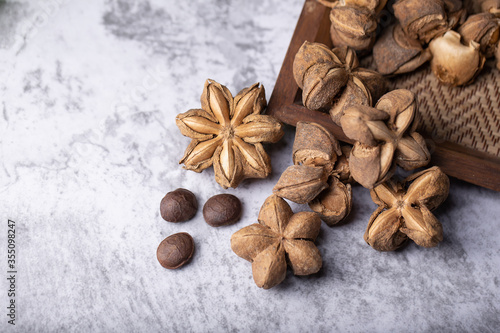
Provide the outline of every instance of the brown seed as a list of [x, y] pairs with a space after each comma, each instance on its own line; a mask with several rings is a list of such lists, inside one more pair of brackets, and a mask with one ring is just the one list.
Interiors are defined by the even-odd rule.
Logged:
[[162, 200], [160, 206], [160, 212], [163, 219], [170, 222], [181, 222], [186, 221], [192, 218], [196, 214], [198, 207], [197, 199], [194, 194], [190, 191], [185, 189], [180, 188], [166, 194], [166, 195]]
[[193, 254], [194, 250], [194, 242], [192, 237], [187, 233], [180, 233], [174, 234], [166, 238], [162, 241], [158, 247], [157, 252], [157, 258], [159, 262], [164, 268], [171, 269], [176, 269], [182, 266], [188, 262], [191, 258]]
[[206, 202], [203, 208], [203, 215], [205, 220], [209, 225], [213, 227], [218, 227], [233, 224], [237, 222], [241, 216], [242, 210], [242, 206], [240, 200], [236, 196], [229, 194], [220, 194], [212, 197]]

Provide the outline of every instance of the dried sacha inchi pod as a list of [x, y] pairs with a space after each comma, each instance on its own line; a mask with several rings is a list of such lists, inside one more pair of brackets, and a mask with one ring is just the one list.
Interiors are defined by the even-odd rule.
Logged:
[[458, 24], [462, 23], [466, 16], [466, 11], [462, 5], [462, 1], [458, 0], [398, 0], [393, 4], [394, 14], [406, 35], [412, 39], [418, 40], [422, 43], [428, 43], [434, 38], [441, 35], [447, 31], [453, 28]]
[[193, 139], [179, 163], [184, 163], [186, 169], [200, 172], [213, 165], [216, 181], [224, 188], [232, 187], [236, 188], [243, 179], [250, 178], [265, 178], [271, 173], [270, 159], [263, 147], [262, 142], [275, 143], [283, 136], [282, 124], [273, 117], [261, 114], [266, 105], [265, 93], [264, 88], [257, 83], [239, 92], [234, 98], [228, 88], [212, 80], [207, 80], [201, 98], [201, 109], [194, 109], [176, 116], [176, 123], [183, 135]]
[[372, 214], [364, 236], [365, 241], [376, 250], [383, 251], [392, 251], [398, 248], [409, 238], [419, 245], [425, 247], [435, 247], [443, 238], [442, 225], [431, 212], [436, 208], [447, 198], [449, 190], [449, 179], [438, 166], [416, 173], [406, 178], [402, 184], [391, 180], [378, 186], [371, 190], [371, 196], [374, 202], [380, 207]]
[[320, 216], [323, 221], [331, 226], [343, 220], [350, 212], [352, 205], [352, 196], [351, 185], [346, 183], [351, 180], [347, 159], [349, 148], [345, 147], [341, 148], [338, 142], [331, 133], [319, 124], [306, 122], [298, 122], [296, 130], [296, 135], [293, 148], [293, 159], [294, 165], [289, 167], [284, 171], [273, 190], [276, 195], [300, 204], [309, 204], [310, 208]]
[[448, 31], [441, 37], [436, 38], [429, 44], [429, 48], [433, 56], [431, 63], [431, 68], [436, 77], [443, 83], [455, 86], [466, 85], [472, 82], [483, 67], [485, 62], [485, 58], [480, 51], [480, 44], [472, 40], [466, 45], [462, 44], [460, 34], [454, 31]]
[[480, 50], [484, 55], [487, 58], [494, 56], [495, 48], [498, 42], [500, 33], [500, 19], [489, 13], [481, 13], [469, 16], [465, 22], [459, 27], [458, 32], [461, 36], [464, 42], [468, 44], [472, 41], [474, 41], [480, 45]]
[[500, 17], [500, 0], [465, 0], [464, 2], [468, 12], [471, 14], [478, 13], [491, 13], [497, 16], [498, 17]]
[[332, 2], [321, 0], [319, 2], [326, 6], [331, 8], [330, 17], [331, 24], [330, 33], [331, 39], [335, 47], [349, 47], [356, 51], [369, 51], [375, 42], [377, 26], [377, 15], [383, 8], [388, 0], [341, 0]]
[[[394, 14], [399, 22], [387, 28], [374, 46], [373, 50], [374, 60], [378, 71], [385, 75], [399, 74], [411, 72], [432, 58], [437, 55], [442, 60], [449, 56], [449, 49], [434, 51], [426, 45], [440, 38], [449, 31], [464, 23], [467, 17], [467, 12], [461, 0], [398, 0], [393, 4]], [[445, 75], [441, 75], [440, 80], [448, 84], [449, 79], [441, 79]], [[473, 33], [469, 29], [469, 36]], [[468, 79], [465, 83], [471, 83]]]
[[407, 36], [402, 29], [400, 24], [395, 24], [384, 30], [384, 31], [373, 47], [373, 56], [378, 72], [384, 75], [407, 73], [413, 71], [429, 60], [433, 57], [428, 49], [424, 50], [420, 42]]
[[342, 128], [347, 137], [356, 141], [352, 149], [349, 159], [349, 168], [353, 179], [366, 188], [370, 189], [388, 179], [393, 175], [396, 164], [406, 170], [412, 170], [427, 165], [430, 160], [430, 155], [423, 137], [415, 131], [418, 124], [418, 115], [416, 99], [413, 93], [405, 89], [398, 89], [390, 92], [381, 97], [374, 108], [366, 106], [354, 106], [346, 110], [344, 115], [341, 119]]
[[302, 104], [309, 109], [329, 112], [333, 121], [338, 124], [345, 109], [352, 105], [372, 105], [372, 101], [376, 100], [386, 91], [386, 82], [382, 75], [374, 71], [358, 67], [359, 62], [354, 50], [344, 47], [331, 49], [320, 43], [311, 43], [306, 41], [296, 54], [293, 65], [293, 72], [295, 80], [302, 91]]
[[322, 260], [321, 255], [314, 242], [320, 231], [321, 221], [317, 214], [310, 212], [299, 212], [294, 214], [286, 201], [276, 195], [272, 195], [265, 200], [258, 217], [258, 223], [247, 226], [233, 234], [231, 238], [231, 248], [235, 254], [251, 262], [254, 281], [258, 287], [266, 289], [272, 288], [283, 281], [286, 277], [287, 261], [295, 275], [309, 275], [318, 272], [322, 266]]

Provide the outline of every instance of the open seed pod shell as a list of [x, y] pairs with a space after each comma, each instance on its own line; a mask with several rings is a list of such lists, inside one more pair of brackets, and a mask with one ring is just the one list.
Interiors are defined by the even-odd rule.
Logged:
[[320, 217], [327, 225], [332, 226], [343, 220], [350, 213], [352, 206], [352, 193], [350, 184], [343, 184], [337, 177], [331, 177], [330, 186], [309, 203], [309, 207], [315, 212], [319, 214]]
[[479, 13], [488, 12], [494, 14], [498, 17], [500, 17], [500, 0], [464, 0], [465, 6], [469, 14], [475, 14]]
[[349, 158], [352, 150], [352, 146], [346, 145], [341, 146], [342, 154], [337, 160], [334, 167], [333, 173], [341, 182], [346, 183], [353, 183], [354, 181], [349, 168]]
[[445, 201], [448, 196], [450, 184], [448, 176], [438, 167], [435, 166], [417, 173], [415, 173], [407, 177], [404, 181], [405, 184], [411, 183], [408, 188], [407, 193], [408, 200], [411, 202], [420, 202], [428, 207], [431, 211], [435, 209]]
[[348, 107], [355, 105], [360, 105], [371, 106], [375, 100], [379, 99], [387, 91], [387, 83], [384, 77], [379, 73], [375, 71], [359, 67], [359, 60], [353, 48], [345, 47], [337, 47], [332, 50], [345, 67], [347, 72], [350, 74], [344, 88], [337, 97], [329, 111], [332, 120], [338, 125], [340, 125], [340, 119]]
[[327, 181], [328, 175], [324, 170], [324, 168], [305, 165], [294, 165], [288, 167], [282, 174], [276, 185], [273, 187], [273, 193], [278, 196], [300, 204], [306, 204], [312, 200], [323, 190], [328, 187]]
[[369, 121], [373, 122], [378, 121], [385, 121], [389, 119], [389, 113], [367, 106], [361, 105], [349, 107], [342, 117], [340, 123], [346, 136], [365, 145], [373, 146], [377, 145], [377, 140], [368, 125]]
[[329, 111], [332, 121], [338, 125], [340, 124], [340, 119], [348, 108], [354, 105], [358, 105], [369, 106], [372, 104], [372, 100], [371, 95], [369, 91], [360, 80], [354, 79], [349, 79], [343, 91], [335, 101]]
[[400, 231], [401, 223], [401, 218], [396, 210], [386, 210], [380, 205], [375, 212], [371, 216], [363, 238], [370, 246], [379, 251], [394, 251], [405, 243], [408, 238], [405, 234]]
[[433, 56], [431, 63], [431, 69], [438, 79], [443, 83], [455, 86], [466, 85], [472, 83], [475, 77], [483, 67], [485, 60], [484, 56], [480, 53], [480, 45], [472, 40], [467, 46], [462, 44], [460, 40], [461, 38], [460, 34], [454, 31], [449, 31], [441, 37], [436, 38], [429, 44], [429, 48]]
[[408, 130], [414, 121], [417, 110], [417, 106], [415, 94], [406, 89], [397, 89], [389, 92], [380, 98], [375, 106], [375, 108], [384, 112], [390, 115], [388, 122], [389, 126], [397, 135], [401, 135]]
[[330, 170], [332, 169], [337, 157], [343, 153], [338, 142], [332, 134], [322, 126], [315, 123], [305, 122], [297, 122], [295, 139], [293, 147], [293, 164], [302, 164], [312, 166], [323, 166]]
[[411, 239], [418, 245], [425, 247], [434, 247], [443, 239], [443, 229], [441, 224], [430, 211], [434, 209], [444, 201], [448, 193], [449, 187], [448, 177], [437, 167], [433, 167], [412, 175], [406, 178], [404, 183], [400, 183], [390, 180], [375, 187], [371, 191], [371, 196], [374, 202], [379, 206], [371, 217], [364, 236], [365, 241], [375, 249], [381, 251], [391, 251], [403, 244], [407, 237]]
[[463, 4], [463, 0], [443, 0], [445, 9], [447, 13], [448, 27], [450, 29], [455, 29], [459, 25], [463, 24], [467, 18], [467, 11]]
[[364, 187], [370, 189], [390, 178], [394, 173], [396, 166], [389, 154], [394, 151], [392, 147], [387, 145], [381, 146], [367, 146], [360, 143], [356, 142], [351, 152], [349, 160], [349, 167], [353, 179]]
[[467, 44], [474, 41], [480, 44], [480, 49], [486, 58], [492, 57], [495, 51], [495, 47], [498, 42], [500, 33], [500, 20], [490, 13], [481, 13], [479, 14], [471, 15], [458, 30], [459, 33], [462, 37], [464, 42]]

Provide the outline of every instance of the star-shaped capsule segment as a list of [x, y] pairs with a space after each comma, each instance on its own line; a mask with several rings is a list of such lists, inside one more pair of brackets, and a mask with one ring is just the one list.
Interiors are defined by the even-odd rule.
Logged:
[[276, 195], [294, 202], [303, 204], [308, 203], [311, 209], [320, 215], [321, 219], [331, 226], [341, 221], [349, 214], [352, 204], [352, 194], [350, 184], [344, 184], [349, 180], [350, 174], [347, 166], [349, 151], [347, 147], [341, 147], [333, 135], [319, 124], [306, 122], [297, 122], [296, 133], [293, 149], [293, 157], [294, 165], [289, 167], [284, 171], [273, 190]]
[[333, 121], [338, 124], [343, 113], [350, 105], [372, 105], [372, 101], [376, 100], [385, 92], [386, 86], [384, 78], [377, 72], [359, 67], [359, 62], [354, 50], [347, 47], [339, 47], [332, 50], [320, 43], [312, 43], [305, 41], [294, 58], [293, 69], [294, 79], [302, 90], [302, 101], [304, 106], [312, 110], [320, 110], [329, 112]]
[[182, 134], [193, 139], [179, 163], [184, 163], [186, 169], [200, 172], [213, 165], [216, 181], [224, 188], [237, 187], [244, 178], [266, 178], [271, 171], [270, 159], [263, 148], [262, 143], [267, 142], [277, 142], [283, 135], [282, 124], [272, 117], [260, 114], [266, 105], [264, 88], [257, 83], [239, 92], [234, 98], [226, 87], [212, 80], [207, 80], [201, 97], [201, 109], [194, 109], [178, 115], [176, 119], [176, 123]]
[[409, 238], [419, 245], [425, 247], [435, 247], [443, 238], [442, 225], [431, 212], [445, 200], [449, 191], [449, 180], [439, 167], [434, 167], [414, 174], [405, 179], [404, 183], [398, 183], [391, 180], [378, 186], [371, 190], [371, 196], [374, 202], [379, 205], [376, 211], [372, 214], [364, 236], [365, 241], [375, 249], [381, 251], [391, 251], [397, 249]]
[[390, 92], [381, 97], [374, 108], [361, 105], [351, 107], [346, 110], [340, 121], [344, 132], [349, 138], [356, 141], [351, 152], [349, 160], [349, 167], [353, 178], [363, 186], [370, 189], [390, 178], [394, 173], [396, 164], [408, 171], [427, 165], [430, 160], [430, 155], [423, 137], [414, 130], [418, 124], [418, 115], [417, 106], [414, 94], [405, 89], [398, 89]]
[[251, 262], [254, 280], [258, 287], [266, 289], [272, 288], [283, 281], [286, 275], [287, 261], [291, 267], [295, 275], [308, 275], [318, 272], [322, 265], [321, 255], [314, 243], [320, 229], [321, 221], [317, 214], [310, 212], [301, 212], [294, 214], [288, 204], [276, 195], [272, 195], [266, 199], [260, 211], [258, 219], [259, 223], [245, 227], [232, 235], [231, 240], [231, 248], [239, 256]]

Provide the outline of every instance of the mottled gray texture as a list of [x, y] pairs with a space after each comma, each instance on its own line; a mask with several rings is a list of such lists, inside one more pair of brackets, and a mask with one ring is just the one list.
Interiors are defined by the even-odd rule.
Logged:
[[[230, 251], [230, 235], [244, 226], [255, 222], [261, 205], [285, 168], [290, 164], [294, 130], [287, 127], [283, 141], [267, 148], [273, 160], [274, 171], [270, 179], [245, 181], [238, 189], [221, 190], [210, 169], [200, 174], [183, 170], [177, 163], [190, 140], [180, 135], [173, 120], [176, 114], [198, 106], [205, 78], [212, 78], [228, 86], [234, 93], [258, 80], [264, 84], [269, 98], [304, 1], [215, 1], [112, 0], [104, 1], [0, 1], [0, 249], [1, 258], [5, 258], [7, 218], [18, 222], [18, 332], [215, 332], [228, 331], [409, 332], [498, 332], [500, 325], [500, 194], [458, 181], [452, 181], [450, 199], [436, 213], [444, 226], [444, 241], [435, 249], [422, 249], [413, 244], [393, 253], [379, 253], [367, 246], [362, 237], [370, 214], [376, 207], [365, 188], [354, 187], [354, 209], [347, 225], [330, 228], [323, 224], [317, 243], [324, 260], [324, 267], [317, 276], [295, 277], [289, 272], [284, 283], [268, 291], [258, 289], [252, 281], [251, 265]], [[212, 195], [229, 192], [242, 198], [244, 211], [240, 223], [215, 229], [205, 224], [200, 210], [192, 221], [174, 224], [164, 222], [159, 213], [159, 201], [168, 192], [181, 186], [193, 190], [201, 206]], [[194, 237], [196, 249], [191, 262], [177, 271], [164, 270], [156, 260], [156, 246], [169, 234], [186, 231]], [[0, 306], [6, 312], [6, 281], [2, 276]], [[1, 311], [0, 332], [13, 331]], [[295, 212], [308, 206], [292, 205]]]

